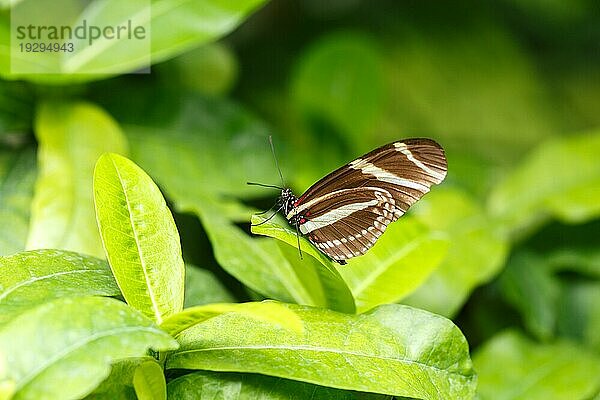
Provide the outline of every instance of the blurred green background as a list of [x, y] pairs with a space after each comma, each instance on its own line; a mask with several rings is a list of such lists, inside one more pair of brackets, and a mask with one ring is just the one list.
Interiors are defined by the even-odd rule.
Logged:
[[[600, 395], [600, 41], [600, 8], [594, 0], [552, 1], [342, 1], [240, 0], [233, 2], [200, 2], [152, 19], [152, 65], [149, 73], [98, 76], [84, 69], [74, 74], [10, 74], [8, 38], [10, 10], [5, 0], [0, 17], [0, 213], [0, 256], [35, 247], [57, 247], [102, 256], [91, 203], [91, 175], [95, 160], [104, 150], [126, 153], [158, 182], [176, 214], [186, 262], [199, 266], [189, 271], [188, 304], [261, 298], [235, 261], [240, 240], [259, 246], [247, 236], [250, 212], [271, 207], [277, 193], [244, 185], [247, 180], [279, 184], [266, 137], [272, 135], [286, 182], [299, 194], [326, 173], [377, 146], [402, 138], [426, 136], [438, 140], [447, 151], [449, 174], [443, 185], [432, 190], [409, 214], [429, 233], [446, 238], [449, 248], [427, 280], [401, 301], [452, 318], [468, 338], [479, 377], [480, 398], [587, 399]], [[96, 56], [98, 63], [114, 60], [109, 50]], [[95, 2], [109, 9], [119, 2]]]

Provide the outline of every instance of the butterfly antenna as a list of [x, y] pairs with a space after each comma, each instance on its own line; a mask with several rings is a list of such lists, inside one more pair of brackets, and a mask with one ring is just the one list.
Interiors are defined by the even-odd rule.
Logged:
[[251, 185], [264, 187], [277, 189], [279, 190], [283, 190], [283, 187], [278, 186], [274, 185], [265, 184], [254, 182], [247, 182], [246, 181], [247, 185]]
[[279, 174], [282, 185], [283, 186], [285, 187], [285, 185], [282, 173], [280, 168], [278, 162], [274, 148], [272, 137], [272, 135], [269, 135], [269, 141], [272, 153], [274, 158], [275, 164]]
[[303, 257], [302, 252], [300, 244], [300, 237], [298, 223], [295, 224], [297, 238], [297, 242], [299, 253], [300, 258], [302, 261]]

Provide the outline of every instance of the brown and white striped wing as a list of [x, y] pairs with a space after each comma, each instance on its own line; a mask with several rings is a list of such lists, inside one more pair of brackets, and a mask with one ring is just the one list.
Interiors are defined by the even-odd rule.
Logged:
[[389, 224], [404, 214], [408, 208], [429, 191], [432, 185], [442, 182], [446, 175], [447, 163], [442, 147], [431, 139], [407, 139], [380, 147], [340, 168], [318, 181], [299, 198], [288, 218], [298, 215], [303, 217], [299, 228], [320, 250], [335, 260], [342, 261], [363, 254], [373, 245]]

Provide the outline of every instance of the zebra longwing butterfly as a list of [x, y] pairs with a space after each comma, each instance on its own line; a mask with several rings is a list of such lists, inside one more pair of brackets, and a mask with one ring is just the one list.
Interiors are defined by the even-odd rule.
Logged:
[[333, 260], [341, 264], [346, 264], [346, 260], [363, 254], [374, 245], [389, 224], [399, 218], [435, 184], [441, 183], [446, 176], [447, 164], [443, 148], [433, 140], [424, 138], [414, 138], [391, 143], [378, 148], [350, 162], [327, 175], [314, 184], [300, 197], [296, 197], [289, 188], [281, 188], [281, 194], [276, 205], [291, 225], [304, 235], [319, 250]]

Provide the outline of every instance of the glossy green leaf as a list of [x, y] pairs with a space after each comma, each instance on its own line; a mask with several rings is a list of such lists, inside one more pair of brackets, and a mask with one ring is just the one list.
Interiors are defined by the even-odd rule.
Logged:
[[253, 374], [223, 373], [204, 371], [184, 375], [170, 382], [167, 386], [168, 397], [174, 399], [190, 400], [194, 399], [201, 400], [225, 399], [233, 400], [259, 399], [264, 400], [391, 400], [391, 396], [368, 393], [363, 393], [347, 391], [279, 378]]
[[474, 200], [464, 192], [450, 188], [440, 188], [433, 191], [415, 205], [413, 210], [415, 218], [426, 225], [433, 231], [439, 231], [449, 239], [448, 251], [444, 260], [423, 285], [402, 302], [407, 304], [449, 317], [453, 316], [465, 302], [474, 288], [492, 279], [503, 266], [508, 250], [507, 240], [497, 233], [495, 225]]
[[[146, 318], [120, 301], [108, 298], [94, 297], [57, 299], [29, 310], [0, 329], [0, 346], [10, 366], [0, 380], [10, 379], [16, 381], [16, 394], [14, 399], [51, 398], [79, 398], [91, 392], [110, 372], [110, 363], [120, 358], [144, 356], [149, 348], [159, 351], [174, 349], [178, 345], [172, 338]], [[39, 332], [43, 326], [43, 335]]]
[[221, 303], [234, 302], [235, 298], [219, 280], [210, 271], [190, 265], [186, 265], [185, 286], [185, 293], [184, 308], [199, 305], [214, 303]]
[[[88, 41], [74, 39], [75, 51], [64, 54], [51, 52], [39, 53], [33, 61], [25, 55], [13, 61], [12, 72], [25, 71], [29, 73], [11, 74], [11, 62], [8, 49], [0, 52], [3, 67], [0, 72], [6, 78], [18, 78], [48, 83], [65, 83], [99, 79], [112, 75], [148, 68], [150, 64], [165, 60], [202, 44], [213, 41], [235, 29], [250, 13], [263, 4], [265, 0], [238, 0], [234, 2], [226, 2], [218, 0], [187, 1], [165, 0], [138, 0], [125, 5], [115, 0], [95, 1], [89, 4], [67, 1], [61, 3], [54, 9], [44, 10], [43, 15], [35, 7], [40, 5], [34, 0], [21, 0], [16, 9], [22, 20], [28, 15], [34, 25], [79, 26], [85, 19], [88, 27], [123, 26], [123, 21], [131, 21], [132, 26], [144, 28], [145, 34], [143, 39], [136, 39], [135, 43], [125, 34], [119, 39], [102, 38], [89, 45]], [[8, 31], [3, 31], [2, 35], [9, 39]]]
[[166, 400], [167, 393], [164, 372], [160, 365], [155, 361], [147, 361], [140, 364], [136, 369], [133, 378], [134, 387], [138, 400]]
[[4, 324], [25, 310], [34, 306], [45, 303], [54, 298], [97, 295], [102, 296], [119, 296], [120, 292], [108, 265], [106, 261], [72, 252], [59, 250], [34, 250], [0, 258], [0, 326]]
[[479, 377], [478, 394], [482, 400], [492, 399], [567, 400], [589, 399], [600, 390], [600, 360], [597, 356], [585, 349], [567, 341], [561, 341], [551, 344], [537, 344], [515, 331], [508, 331], [498, 335], [482, 346], [472, 358]]
[[55, 248], [75, 251], [100, 257], [104, 255], [94, 215], [92, 180], [94, 166], [99, 156], [104, 152], [111, 151], [123, 153], [127, 151], [126, 141], [119, 127], [112, 118], [96, 106], [85, 103], [74, 103], [48, 102], [41, 105], [38, 111], [35, 124], [36, 134], [39, 143], [38, 156], [39, 174], [37, 179], [32, 207], [30, 230], [26, 249]]
[[348, 265], [339, 269], [340, 273], [349, 286], [356, 300], [358, 311], [362, 312], [381, 304], [399, 302], [416, 289], [436, 270], [446, 255], [448, 248], [448, 239], [442, 234], [432, 232], [422, 224], [410, 217], [405, 217], [387, 228], [385, 233], [371, 249], [364, 255], [348, 261]]
[[350, 315], [302, 306], [279, 304], [281, 308], [294, 312], [303, 323], [303, 331], [295, 332], [237, 314], [224, 314], [201, 322], [187, 329], [177, 337], [181, 348], [167, 357], [167, 368], [204, 369], [224, 371], [251, 372], [291, 379], [338, 388], [420, 398], [437, 399], [455, 398], [468, 399], [473, 397], [475, 389], [475, 378], [468, 352], [468, 344], [459, 329], [446, 319], [423, 311], [400, 305], [384, 305], [360, 315]]
[[296, 314], [292, 311], [281, 307], [279, 303], [267, 300], [262, 302], [212, 304], [188, 308], [168, 318], [161, 324], [161, 328], [175, 337], [185, 330], [197, 324], [226, 313], [234, 313], [258, 320], [271, 325], [296, 332], [301, 332], [303, 328], [302, 322]]
[[94, 194], [98, 224], [104, 246], [112, 271], [127, 302], [132, 306], [159, 323], [166, 317], [181, 310], [183, 306], [185, 269], [182, 257], [179, 236], [172, 216], [159, 189], [148, 175], [130, 160], [116, 154], [109, 153], [102, 156], [97, 162], [94, 174]]
[[302, 56], [292, 83], [292, 98], [306, 118], [321, 119], [326, 120], [349, 137], [348, 144], [360, 149], [363, 142], [373, 128], [373, 124], [381, 110], [384, 96], [383, 85], [383, 70], [376, 46], [369, 38], [357, 33], [341, 32], [322, 38]]
[[491, 193], [489, 203], [490, 209], [504, 225], [507, 230], [515, 234], [531, 228], [551, 216], [570, 223], [582, 223], [600, 215], [600, 164], [597, 157], [600, 152], [600, 132], [591, 132], [583, 135], [554, 139], [543, 143], [537, 148]]
[[12, 254], [24, 250], [28, 233], [31, 201], [36, 174], [35, 152], [31, 148], [12, 152], [0, 150], [0, 256]]
[[518, 253], [512, 256], [499, 279], [500, 288], [505, 299], [520, 312], [527, 330], [540, 339], [551, 339], [555, 333], [561, 286], [558, 281], [544, 263], [543, 259], [531, 253]]
[[311, 294], [316, 301], [311, 305], [317, 305], [344, 312], [355, 312], [355, 307], [354, 299], [350, 289], [341, 276], [339, 271], [327, 257], [313, 246], [304, 237], [300, 238], [300, 244], [303, 254], [307, 255], [305, 260], [300, 260], [297, 248], [298, 239], [296, 233], [281, 218], [273, 219], [265, 223], [265, 218], [257, 215], [252, 217], [252, 224], [261, 224], [251, 228], [253, 233], [273, 237], [288, 245], [283, 250], [284, 254], [292, 267], [295, 275], [302, 282], [302, 286]]
[[118, 360], [112, 364], [110, 374], [95, 390], [83, 399], [88, 400], [138, 400], [133, 385], [133, 380], [134, 374], [138, 366], [143, 363], [149, 361], [155, 362], [154, 358], [147, 356], [145, 357], [135, 357]]

